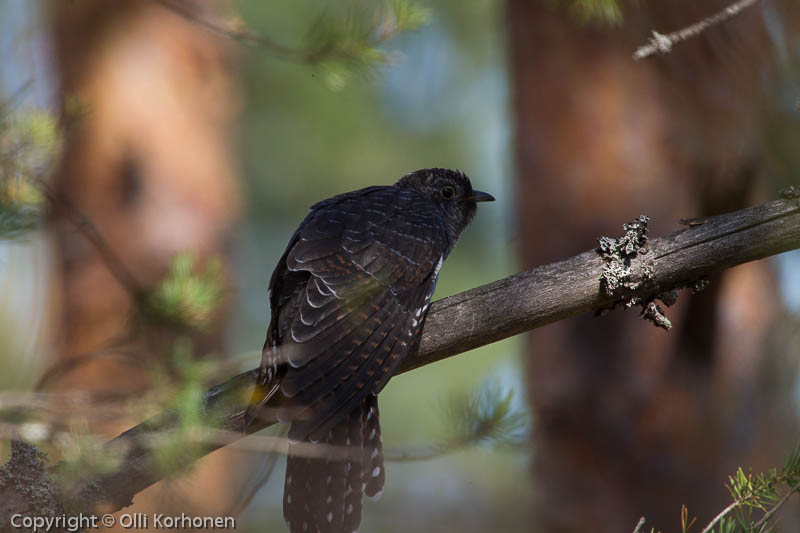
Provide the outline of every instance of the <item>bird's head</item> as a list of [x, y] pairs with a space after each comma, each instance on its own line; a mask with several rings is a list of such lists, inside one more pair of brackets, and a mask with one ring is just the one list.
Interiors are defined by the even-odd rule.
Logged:
[[472, 220], [476, 212], [478, 202], [495, 201], [494, 197], [487, 193], [474, 190], [468, 177], [462, 172], [455, 170], [440, 168], [431, 168], [420, 170], [407, 174], [397, 182], [396, 186], [412, 188], [420, 192], [440, 208], [444, 217], [453, 241], [457, 240], [461, 232]]

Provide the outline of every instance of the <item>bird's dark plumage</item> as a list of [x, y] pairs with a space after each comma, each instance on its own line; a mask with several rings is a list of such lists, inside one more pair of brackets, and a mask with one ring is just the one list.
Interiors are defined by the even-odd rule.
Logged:
[[270, 280], [271, 319], [264, 348], [254, 404], [263, 405], [280, 393], [279, 419], [291, 423], [284, 496], [284, 515], [292, 532], [350, 533], [359, 529], [362, 493], [374, 498], [381, 494], [385, 477], [378, 412], [377, 396], [404, 358], [416, 348], [442, 263], [475, 214], [476, 202], [494, 200], [490, 195], [473, 190], [468, 178], [460, 172], [444, 169], [424, 169], [407, 175], [391, 186], [375, 186], [343, 194], [315, 204], [291, 239]]

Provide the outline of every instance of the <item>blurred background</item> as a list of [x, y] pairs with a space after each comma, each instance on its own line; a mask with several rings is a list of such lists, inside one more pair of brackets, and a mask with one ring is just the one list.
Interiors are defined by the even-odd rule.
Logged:
[[[85, 458], [102, 443], [184, 394], [258, 365], [268, 319], [267, 282], [286, 242], [312, 203], [344, 191], [393, 182], [409, 171], [432, 166], [459, 168], [499, 201], [482, 207], [441, 272], [436, 299], [593, 248], [601, 235], [618, 236], [624, 223], [643, 213], [651, 217], [651, 235], [678, 230], [677, 219], [724, 213], [775, 198], [781, 188], [800, 182], [800, 7], [792, 0], [765, 0], [663, 56], [634, 63], [631, 53], [656, 30], [674, 31], [724, 8], [726, 1], [497, 0], [388, 2], [124, 0], [0, 1], [0, 96], [3, 100], [3, 204], [48, 205], [41, 220], [23, 218], [25, 230], [0, 239], [0, 408], [25, 406], [25, 416], [3, 417], [3, 451], [13, 430], [40, 442], [53, 459], [74, 461], [77, 472], [102, 466]], [[365, 504], [362, 531], [632, 531], [641, 515], [662, 531], [679, 531], [681, 504], [703, 525], [730, 502], [726, 477], [741, 465], [759, 471], [781, 465], [798, 440], [800, 325], [800, 254], [795, 252], [728, 270], [698, 294], [683, 294], [668, 314], [675, 328], [667, 334], [638, 319], [636, 310], [568, 320], [399, 376], [380, 395], [387, 457], [414, 459], [390, 462], [383, 498]], [[282, 531], [283, 466], [259, 435], [204, 458], [187, 474], [155, 485], [137, 497], [135, 508], [220, 516], [239, 510], [239, 531]], [[470, 429], [466, 416], [495, 412], [501, 403], [510, 411], [489, 437]], [[793, 508], [781, 518], [786, 531], [800, 526], [800, 513]], [[7, 230], [21, 221], [9, 216], [0, 225]]]

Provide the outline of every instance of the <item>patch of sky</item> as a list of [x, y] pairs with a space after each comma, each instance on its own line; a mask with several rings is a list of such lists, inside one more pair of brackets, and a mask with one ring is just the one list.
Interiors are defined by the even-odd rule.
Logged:
[[800, 313], [800, 250], [795, 250], [780, 255], [775, 258], [782, 295], [785, 306], [794, 313]]
[[17, 94], [17, 102], [32, 107], [50, 107], [53, 103], [53, 79], [49, 68], [48, 47], [43, 20], [41, 16], [42, 6], [40, 1], [32, 0], [6, 0], [0, 3], [0, 49], [4, 51], [3, 61], [0, 61], [0, 95], [7, 97]]
[[392, 67], [387, 69], [382, 77], [381, 89], [385, 95], [389, 111], [395, 120], [411, 131], [428, 131], [439, 127], [442, 123], [450, 120], [456, 108], [451, 100], [457, 96], [452, 93], [452, 78], [456, 76], [459, 53], [454, 41], [448, 34], [447, 27], [434, 23], [415, 32], [397, 38], [395, 44], [398, 49], [403, 50]]

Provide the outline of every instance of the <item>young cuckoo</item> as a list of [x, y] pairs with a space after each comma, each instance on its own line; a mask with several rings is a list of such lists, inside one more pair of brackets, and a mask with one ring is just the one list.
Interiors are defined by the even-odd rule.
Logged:
[[290, 240], [273, 273], [270, 284], [271, 315], [250, 417], [274, 404], [280, 421], [291, 422], [283, 504], [284, 516], [292, 533], [352, 533], [360, 525], [362, 493], [374, 498], [381, 494], [385, 480], [377, 397], [404, 358], [417, 349], [441, 265], [476, 212], [476, 203], [495, 200], [491, 195], [474, 190], [464, 173], [435, 167], [410, 173], [391, 186], [374, 186], [342, 194], [315, 204]]

